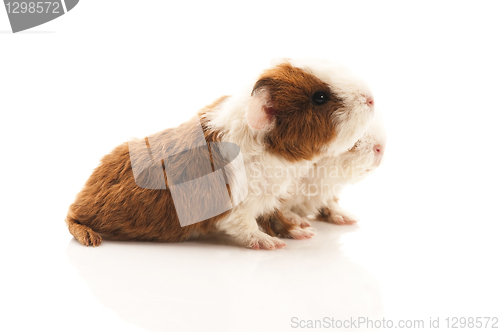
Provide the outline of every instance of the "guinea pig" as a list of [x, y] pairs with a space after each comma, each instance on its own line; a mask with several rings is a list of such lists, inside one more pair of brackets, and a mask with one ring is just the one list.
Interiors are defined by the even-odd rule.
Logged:
[[[102, 159], [70, 207], [65, 221], [71, 234], [83, 245], [99, 246], [102, 239], [171, 242], [176, 242], [205, 237], [220, 233], [228, 234], [237, 244], [254, 249], [272, 249], [285, 247], [284, 241], [260, 231], [256, 218], [260, 215], [275, 213], [282, 201], [290, 197], [292, 189], [325, 154], [334, 155], [351, 147], [359, 139], [374, 116], [373, 97], [367, 85], [344, 67], [324, 60], [306, 59], [282, 59], [261, 73], [259, 77], [239, 93], [221, 98], [201, 110], [190, 120], [175, 128], [166, 129], [141, 140], [133, 140], [120, 145]], [[308, 231], [296, 226], [289, 230], [295, 238], [307, 238]], [[239, 167], [228, 168], [224, 166], [231, 159], [238, 160]], [[236, 147], [233, 152], [224, 151], [223, 144], [232, 144]]]
[[358, 221], [356, 217], [341, 207], [338, 202], [343, 188], [347, 185], [357, 183], [373, 172], [381, 164], [386, 146], [386, 135], [380, 111], [376, 110], [374, 118], [364, 134], [348, 151], [335, 156], [325, 156], [315, 163], [314, 167], [310, 169], [309, 174], [301, 180], [299, 193], [288, 198], [283, 203], [280, 211], [258, 219], [260, 225], [269, 234], [279, 234], [288, 237], [295, 224], [304, 227], [311, 226], [305, 217], [313, 215], [315, 219], [341, 225], [352, 224]]

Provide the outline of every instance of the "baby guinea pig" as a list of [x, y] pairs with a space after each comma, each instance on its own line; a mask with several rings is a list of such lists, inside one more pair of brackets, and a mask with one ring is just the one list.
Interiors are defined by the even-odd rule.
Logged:
[[[220, 98], [200, 111], [190, 120], [175, 128], [166, 129], [143, 139], [121, 144], [102, 159], [70, 207], [66, 220], [70, 233], [83, 245], [98, 246], [103, 239], [175, 242], [210, 236], [220, 232], [230, 235], [239, 245], [255, 249], [272, 249], [285, 247], [284, 242], [261, 231], [255, 219], [260, 215], [275, 213], [282, 201], [289, 198], [292, 187], [326, 154], [336, 154], [349, 148], [360, 138], [373, 117], [373, 98], [367, 85], [342, 66], [324, 60], [304, 59], [292, 60], [284, 58], [262, 73], [254, 82], [237, 94]], [[220, 161], [233, 152], [224, 152], [222, 146], [233, 143], [239, 167], [228, 168]], [[307, 231], [297, 226], [291, 227], [295, 238], [304, 237]], [[287, 169], [285, 176], [276, 176], [275, 169]]]
[[257, 220], [260, 228], [269, 235], [296, 239], [313, 237], [314, 233], [305, 229], [301, 234], [296, 231], [298, 225], [304, 229], [311, 225], [306, 217], [313, 215], [316, 220], [331, 222], [340, 225], [356, 223], [356, 217], [339, 206], [338, 201], [342, 190], [346, 185], [355, 183], [360, 181], [373, 172], [381, 164], [386, 144], [386, 136], [380, 112], [376, 111], [375, 119], [370, 125], [364, 135], [347, 151], [336, 156], [325, 156], [316, 163], [307, 176], [301, 180], [300, 190], [283, 202], [281, 209], [277, 209], [269, 214], [259, 216]]
[[362, 137], [347, 151], [334, 157], [326, 156], [319, 160], [302, 181], [300, 194], [296, 195], [285, 201], [282, 207], [283, 215], [289, 221], [303, 226], [309, 226], [306, 216], [314, 215], [316, 219], [342, 225], [355, 223], [358, 219], [339, 206], [338, 202], [343, 188], [347, 185], [359, 182], [374, 171], [381, 164], [386, 145], [386, 136], [382, 116], [379, 110], [375, 110], [375, 117]]

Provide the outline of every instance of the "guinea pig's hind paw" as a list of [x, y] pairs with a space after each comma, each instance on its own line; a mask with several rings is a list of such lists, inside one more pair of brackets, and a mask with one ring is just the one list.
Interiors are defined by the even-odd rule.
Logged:
[[74, 236], [77, 241], [83, 245], [88, 246], [93, 245], [91, 246], [96, 247], [103, 241], [100, 235], [94, 231], [89, 227], [81, 224], [72, 219], [67, 221], [69, 232]]
[[317, 219], [320, 220], [332, 223], [338, 225], [351, 225], [356, 223], [357, 222], [357, 218], [353, 216], [348, 213], [340, 213], [332, 210], [328, 208], [325, 207], [320, 210], [319, 216], [318, 214]]
[[275, 237], [270, 236], [262, 232], [258, 231], [252, 235], [249, 242], [247, 246], [252, 249], [256, 250], [263, 249], [267, 250], [280, 249], [286, 246], [285, 242], [282, 241]]
[[93, 247], [97, 247], [102, 241], [102, 239], [100, 235], [91, 230], [86, 232], [87, 234], [83, 236], [83, 240], [85, 243], [80, 242], [85, 245], [88, 246], [92, 245]]
[[95, 247], [99, 246], [102, 241], [102, 240], [101, 236], [89, 228], [85, 229], [81, 229], [83, 230], [76, 236], [75, 237], [82, 245]]

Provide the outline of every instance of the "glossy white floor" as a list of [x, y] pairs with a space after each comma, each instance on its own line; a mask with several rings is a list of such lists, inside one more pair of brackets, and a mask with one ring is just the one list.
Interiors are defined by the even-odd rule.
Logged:
[[[419, 2], [419, 8], [399, 3], [317, 3], [313, 6], [270, 4], [241, 8], [230, 4], [190, 5], [155, 4], [157, 11], [129, 2], [111, 0], [98, 5], [82, 1], [70, 14], [22, 35], [0, 34], [0, 97], [2, 156], [0, 169], [2, 175], [1, 312], [0, 331], [295, 331], [320, 319], [324, 325], [310, 330], [328, 330], [329, 319], [372, 319], [374, 326], [384, 320], [429, 328], [431, 319], [444, 330], [457, 317], [500, 317], [498, 188], [500, 184], [498, 146], [500, 52], [496, 37], [500, 27], [494, 1], [475, 5]], [[341, 204], [360, 217], [360, 225], [344, 227], [315, 222], [317, 236], [307, 241], [288, 240], [285, 250], [257, 251], [232, 246], [225, 238], [175, 244], [105, 242], [98, 248], [84, 248], [69, 235], [63, 222], [67, 208], [102, 155], [131, 136], [141, 136], [179, 123], [220, 95], [231, 91], [246, 75], [268, 64], [269, 57], [305, 55], [333, 58], [351, 66], [372, 85], [378, 107], [384, 108], [389, 140], [385, 162], [373, 176], [347, 190]], [[0, 30], [9, 30], [7, 17], [0, 13]], [[288, 27], [277, 45], [275, 33]]]

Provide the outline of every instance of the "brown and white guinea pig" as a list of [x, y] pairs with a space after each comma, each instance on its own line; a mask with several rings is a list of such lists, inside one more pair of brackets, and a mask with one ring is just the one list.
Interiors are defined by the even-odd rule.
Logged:
[[308, 175], [301, 180], [299, 193], [292, 196], [283, 202], [281, 215], [276, 215], [272, 218], [281, 220], [285, 218], [288, 222], [281, 222], [283, 228], [290, 224], [297, 224], [303, 227], [309, 226], [307, 216], [313, 215], [315, 219], [342, 225], [355, 223], [357, 218], [339, 206], [340, 194], [345, 186], [359, 182], [374, 171], [381, 164], [386, 145], [386, 135], [380, 110], [375, 110], [375, 116], [363, 136], [347, 151], [335, 156], [325, 156], [316, 162], [314, 167], [310, 169]]
[[[290, 196], [292, 186], [298, 182], [323, 155], [339, 153], [348, 149], [360, 138], [373, 117], [373, 97], [367, 85], [342, 66], [324, 60], [306, 59], [285, 59], [274, 63], [272, 67], [262, 72], [258, 79], [240, 93], [223, 97], [201, 110], [195, 117], [176, 128], [167, 129], [141, 140], [124, 143], [104, 157], [70, 207], [66, 220], [70, 233], [83, 245], [99, 245], [103, 239], [176, 242], [213, 235], [219, 232], [228, 234], [240, 245], [255, 249], [273, 249], [285, 246], [284, 242], [261, 231], [256, 221], [257, 216], [276, 212], [281, 202]], [[223, 154], [216, 144], [233, 143], [239, 147], [244, 173], [228, 170], [222, 172], [216, 154]], [[227, 201], [228, 193], [231, 199], [223, 213], [207, 213], [213, 206]], [[196, 182], [192, 180], [207, 175], [219, 176], [219, 181]], [[183, 213], [194, 213], [199, 220], [183, 223]], [[305, 231], [296, 226], [295, 237], [300, 238]], [[209, 158], [208, 169], [201, 167]], [[145, 149], [136, 149], [142, 143]]]

